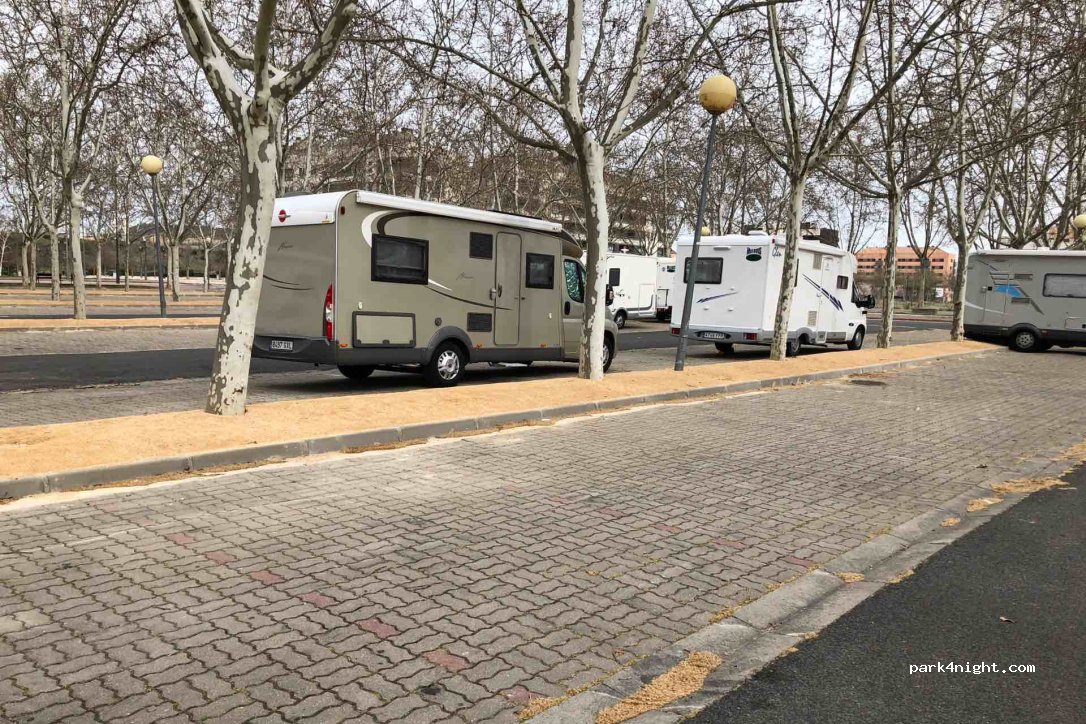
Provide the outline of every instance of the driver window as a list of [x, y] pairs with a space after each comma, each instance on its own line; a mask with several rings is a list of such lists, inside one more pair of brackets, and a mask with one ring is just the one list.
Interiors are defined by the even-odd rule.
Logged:
[[583, 303], [584, 297], [584, 280], [580, 265], [576, 261], [568, 259], [564, 261], [564, 273], [568, 296], [573, 302]]

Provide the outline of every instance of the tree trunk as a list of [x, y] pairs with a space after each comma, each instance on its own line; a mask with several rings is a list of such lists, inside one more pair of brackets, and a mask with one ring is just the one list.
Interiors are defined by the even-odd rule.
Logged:
[[961, 342], [964, 338], [964, 316], [966, 285], [966, 268], [970, 249], [970, 245], [966, 236], [963, 234], [957, 239], [958, 257], [955, 270], [955, 276], [953, 294], [953, 310], [951, 330], [951, 340]]
[[54, 301], [59, 301], [61, 294], [61, 277], [62, 275], [60, 257], [60, 244], [59, 237], [54, 230], [49, 230], [50, 252], [50, 298]]
[[167, 249], [170, 261], [169, 266], [171, 293], [172, 301], [176, 302], [180, 301], [179, 288], [180, 274], [179, 270], [180, 264], [180, 242], [175, 242], [168, 245]]
[[206, 408], [209, 413], [236, 416], [244, 413], [252, 345], [259, 299], [277, 186], [278, 137], [281, 109], [268, 108], [263, 124], [254, 125], [250, 116], [246, 114], [242, 131], [241, 187], [238, 225], [237, 252], [228, 269], [229, 281], [224, 299]]
[[606, 267], [602, 260], [608, 246], [609, 232], [609, 216], [604, 178], [604, 169], [606, 162], [602, 146], [593, 139], [583, 136], [578, 143], [578, 171], [580, 176], [586, 228], [587, 254], [584, 314], [582, 326], [579, 367], [579, 377], [594, 380], [602, 380], [604, 373], [602, 365], [606, 316]]
[[30, 244], [24, 240], [21, 250], [20, 259], [21, 286], [25, 288], [30, 287]]
[[32, 291], [37, 290], [37, 246], [35, 242], [31, 241], [29, 245], [29, 264], [28, 268], [29, 276], [29, 286]]
[[884, 265], [882, 279], [882, 319], [877, 341], [877, 348], [886, 348], [890, 346], [895, 306], [896, 278], [896, 253], [898, 241], [898, 230], [900, 219], [901, 200], [895, 191], [891, 191], [888, 198], [889, 217], [887, 231], [887, 243], [884, 259]]
[[204, 252], [203, 257], [203, 281], [202, 288], [203, 292], [209, 292], [209, 262], [210, 246], [205, 244], [203, 247]]
[[769, 357], [774, 360], [781, 360], [785, 358], [791, 305], [798, 272], [798, 245], [800, 236], [806, 180], [806, 176], [790, 179], [790, 192], [789, 213], [786, 225], [786, 247], [783, 262], [781, 285], [774, 322], [774, 333]]
[[102, 287], [102, 252], [101, 243], [99, 240], [96, 245], [96, 288], [101, 289]]
[[[425, 165], [425, 148], [427, 143], [430, 106], [424, 95], [423, 99], [423, 106], [420, 111], [419, 130], [417, 138], [417, 149], [414, 198], [421, 199], [423, 190]], [[429, 88], [428, 84], [425, 88]]]
[[74, 186], [74, 182], [66, 181], [65, 195], [70, 207], [69, 245], [73, 292], [73, 310], [75, 319], [86, 319], [86, 293], [81, 241], [81, 215], [83, 203], [81, 194]]

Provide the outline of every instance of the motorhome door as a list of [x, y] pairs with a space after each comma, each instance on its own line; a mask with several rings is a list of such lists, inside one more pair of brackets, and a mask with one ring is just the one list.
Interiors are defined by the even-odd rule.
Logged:
[[820, 289], [817, 295], [818, 301], [817, 323], [815, 327], [816, 342], [824, 342], [828, 331], [836, 328], [836, 307], [833, 299], [828, 296], [832, 294], [836, 284], [835, 265], [830, 255], [818, 255], [822, 260], [820, 279]]
[[494, 286], [490, 292], [494, 305], [494, 344], [499, 345], [516, 345], [519, 341], [522, 260], [521, 237], [517, 234], [499, 233], [496, 238], [495, 269]]

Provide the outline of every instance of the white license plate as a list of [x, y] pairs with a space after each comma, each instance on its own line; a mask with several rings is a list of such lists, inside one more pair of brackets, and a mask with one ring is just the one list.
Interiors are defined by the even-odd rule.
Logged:
[[728, 337], [724, 334], [726, 333], [710, 331], [700, 333], [701, 338], [706, 339], [725, 339]]
[[293, 351], [293, 341], [289, 340], [272, 340], [270, 343], [270, 349], [274, 351]]

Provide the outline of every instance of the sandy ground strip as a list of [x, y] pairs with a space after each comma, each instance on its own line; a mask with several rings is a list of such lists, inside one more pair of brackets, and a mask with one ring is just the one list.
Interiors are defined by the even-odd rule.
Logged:
[[894, 348], [824, 353], [777, 362], [765, 359], [695, 366], [680, 374], [668, 369], [610, 374], [600, 382], [567, 377], [460, 387], [282, 401], [251, 405], [244, 417], [217, 417], [196, 410], [70, 423], [0, 429], [0, 476], [13, 477], [264, 444], [351, 433], [375, 429], [574, 404], [857, 367], [897, 361], [907, 361], [995, 348], [978, 342], [939, 342]]
[[93, 329], [112, 328], [163, 327], [216, 326], [220, 320], [216, 317], [149, 317], [145, 318], [109, 319], [36, 319], [32, 318], [12, 319], [0, 319], [0, 331], [9, 330]]

